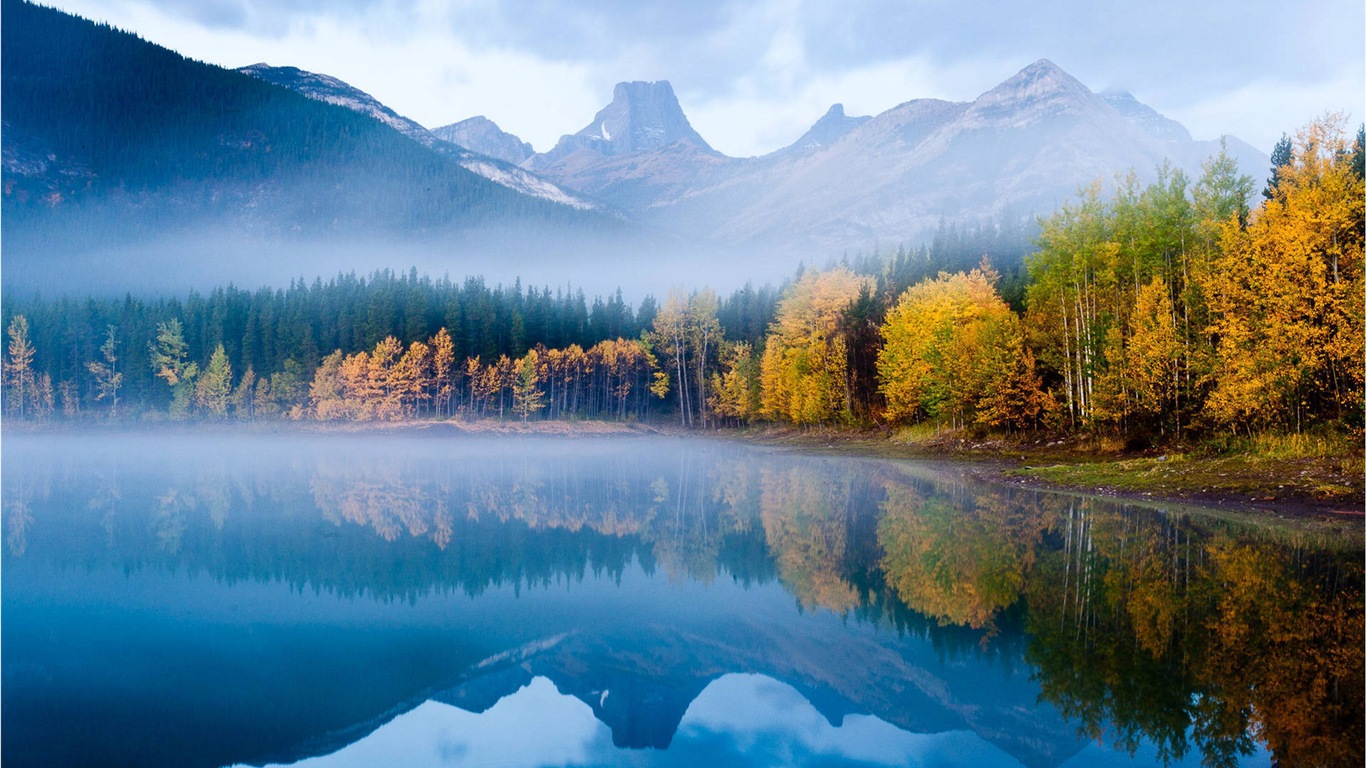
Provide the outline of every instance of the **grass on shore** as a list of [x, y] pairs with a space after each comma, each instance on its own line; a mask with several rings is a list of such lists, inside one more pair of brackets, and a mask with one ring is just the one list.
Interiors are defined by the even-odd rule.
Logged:
[[1363, 514], [1363, 478], [1366, 468], [1359, 439], [1338, 433], [1267, 434], [1250, 437], [1208, 440], [1195, 445], [1139, 452], [1126, 449], [1122, 439], [1100, 435], [979, 434], [923, 424], [899, 427], [889, 433], [845, 428], [792, 429], [771, 427], [747, 433], [763, 441], [820, 450], [850, 449], [891, 458], [950, 459], [984, 459], [1017, 465], [1003, 470], [1005, 476], [1079, 491], [1186, 501], [1201, 504], [1250, 503], [1274, 506], [1279, 509]]
[[1190, 452], [1097, 461], [1070, 462], [1012, 470], [1008, 474], [1035, 479], [1062, 486], [1098, 488], [1128, 494], [1156, 494], [1197, 499], [1230, 499], [1312, 505], [1361, 515], [1363, 507], [1363, 478], [1366, 468], [1361, 447], [1350, 438], [1340, 435], [1291, 434], [1259, 436], [1206, 445]]

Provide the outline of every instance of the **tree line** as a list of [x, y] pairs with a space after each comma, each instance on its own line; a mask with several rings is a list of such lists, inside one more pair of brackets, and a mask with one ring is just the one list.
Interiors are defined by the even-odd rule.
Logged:
[[[617, 294], [588, 302], [583, 292], [487, 285], [475, 277], [460, 283], [389, 272], [294, 283], [286, 290], [227, 288], [181, 300], [7, 301], [6, 409], [13, 418], [45, 418], [107, 408], [182, 418], [406, 419], [451, 417], [674, 419], [687, 428], [765, 421], [799, 424], [929, 424], [980, 430], [1100, 430], [1150, 442], [1215, 431], [1303, 430], [1320, 423], [1359, 429], [1362, 414], [1363, 276], [1362, 131], [1350, 143], [1338, 118], [1328, 116], [1282, 142], [1260, 206], [1250, 209], [1254, 186], [1225, 153], [1209, 159], [1197, 180], [1164, 166], [1147, 186], [1130, 173], [1107, 190], [1098, 182], [1039, 224], [1034, 251], [1020, 266], [1006, 258], [1006, 280], [987, 260], [965, 269], [963, 253], [991, 240], [984, 230], [942, 229], [930, 246], [844, 260], [820, 270], [803, 269], [783, 286], [746, 287], [722, 298], [709, 290], [671, 293], [661, 305], [649, 295], [634, 309]], [[996, 254], [1017, 239], [1000, 226]]]

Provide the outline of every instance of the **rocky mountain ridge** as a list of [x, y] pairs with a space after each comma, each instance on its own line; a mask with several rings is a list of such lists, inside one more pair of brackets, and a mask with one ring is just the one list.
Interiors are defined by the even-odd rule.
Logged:
[[[582, 130], [562, 138], [555, 148], [523, 163], [565, 187], [608, 202], [653, 223], [728, 246], [802, 248], [812, 259], [845, 249], [919, 240], [944, 221], [979, 221], [1047, 213], [1096, 180], [1106, 183], [1131, 170], [1147, 181], [1164, 162], [1197, 179], [1203, 162], [1220, 151], [1221, 141], [1194, 141], [1186, 129], [1126, 93], [1098, 94], [1046, 58], [1028, 66], [969, 103], [916, 98], [872, 117], [849, 117], [837, 103], [791, 146], [759, 158], [730, 158], [715, 151], [692, 128], [668, 83], [620, 83], [611, 102]], [[1245, 173], [1257, 177], [1266, 172], [1267, 156], [1236, 138], [1224, 137], [1225, 146]]]
[[847, 116], [844, 111], [844, 104], [836, 103], [805, 133], [790, 145], [776, 152], [781, 153], [796, 152], [824, 147], [833, 143], [846, 134], [869, 120], [872, 116]]
[[[454, 158], [463, 168], [495, 183], [524, 195], [583, 210], [601, 210], [603, 206], [563, 188], [518, 166], [524, 160], [506, 159], [517, 155], [503, 146], [495, 147], [499, 155], [490, 155], [442, 136], [397, 113], [370, 95], [335, 77], [306, 71], [290, 66], [274, 67], [264, 63], [242, 67], [238, 71], [279, 86], [293, 90], [312, 99], [341, 106], [379, 121], [427, 148]], [[499, 141], [493, 130], [516, 143], [516, 138], [502, 132], [491, 122], [481, 117], [443, 128], [445, 135], [484, 139], [480, 144]], [[522, 143], [529, 155], [530, 145]]]
[[476, 116], [466, 120], [432, 129], [431, 134], [438, 138], [492, 158], [514, 164], [521, 164], [535, 154], [533, 147], [528, 143], [511, 134], [505, 132], [494, 122], [483, 116]]

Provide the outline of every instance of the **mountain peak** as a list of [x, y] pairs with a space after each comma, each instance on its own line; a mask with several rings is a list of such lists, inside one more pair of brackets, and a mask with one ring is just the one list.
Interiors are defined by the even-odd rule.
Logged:
[[1058, 72], [1066, 74], [1061, 68], [1049, 59], [1045, 58], [1041, 58], [1024, 68], [1020, 73], [1037, 73]]
[[783, 153], [827, 146], [840, 138], [855, 128], [872, 118], [868, 116], [847, 117], [842, 103], [835, 103], [827, 111], [812, 127], [795, 142], [778, 152]]
[[432, 133], [439, 138], [478, 153], [516, 165], [520, 164], [533, 155], [534, 151], [530, 144], [513, 135], [502, 130], [495, 122], [482, 115], [433, 129]]
[[657, 150], [677, 144], [683, 144], [708, 155], [720, 156], [692, 127], [683, 111], [669, 81], [621, 81], [613, 88], [613, 100], [595, 115], [592, 122], [575, 134], [562, 136], [559, 142], [548, 152], [534, 156], [526, 161], [526, 167], [536, 170], [544, 170], [583, 150], [605, 157]]
[[1010, 88], [1038, 93], [1047, 90], [1056, 90], [1081, 92], [1089, 95], [1093, 94], [1085, 85], [1047, 58], [1037, 61], [1024, 68], [993, 90], [997, 90]]
[[1008, 118], [1012, 124], [1026, 124], [1047, 115], [1074, 114], [1103, 106], [1103, 101], [1082, 83], [1048, 59], [1040, 59], [979, 97], [969, 110], [975, 120], [993, 121], [1002, 118]]
[[593, 122], [578, 132], [577, 136], [591, 140], [603, 154], [614, 155], [661, 148], [680, 140], [686, 140], [710, 152], [710, 147], [692, 127], [683, 112], [671, 85], [667, 80], [619, 82], [614, 88], [612, 102], [595, 115]]

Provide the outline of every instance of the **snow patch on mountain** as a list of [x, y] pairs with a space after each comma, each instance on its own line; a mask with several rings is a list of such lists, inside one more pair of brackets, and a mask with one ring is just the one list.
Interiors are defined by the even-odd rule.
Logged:
[[489, 160], [473, 156], [460, 160], [460, 165], [470, 171], [499, 184], [522, 193], [582, 210], [595, 210], [603, 207], [575, 195], [552, 183], [545, 179], [519, 168], [499, 165]]
[[371, 117], [430, 148], [435, 146], [439, 140], [424, 127], [412, 120], [398, 114], [368, 94], [335, 77], [287, 66], [272, 66], [265, 63], [257, 63], [237, 70], [265, 81], [288, 88], [316, 100], [340, 106]]

